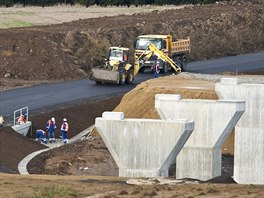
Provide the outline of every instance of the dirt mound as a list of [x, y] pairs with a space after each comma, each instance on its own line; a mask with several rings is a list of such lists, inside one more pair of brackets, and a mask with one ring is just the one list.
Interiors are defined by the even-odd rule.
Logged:
[[144, 118], [161, 119], [155, 109], [155, 94], [161, 94], [165, 93], [170, 94], [180, 94], [182, 98], [197, 99], [216, 99], [218, 98], [214, 90], [214, 84], [210, 82], [195, 80], [179, 78], [176, 76], [167, 76], [169, 77], [164, 77], [156, 79], [152, 79], [142, 83], [123, 97], [120, 104], [116, 107], [114, 111], [121, 111], [125, 113], [125, 117], [130, 118]]
[[43, 153], [39, 156], [30, 161], [28, 165], [29, 169], [29, 173], [40, 174], [49, 174], [53, 175], [57, 174], [62, 175], [97, 175], [114, 176], [118, 176], [118, 168], [104, 143], [101, 139], [97, 139], [92, 141], [86, 140], [80, 141], [73, 144], [66, 145], [48, 152]]
[[0, 172], [14, 173], [18, 173], [18, 169], [17, 168], [18, 164], [24, 157], [33, 152], [39, 150], [46, 148], [46, 146], [42, 145], [19, 134], [14, 131], [9, 127], [3, 127], [5, 128], [0, 128]]
[[95, 19], [80, 20], [69, 23], [42, 27], [20, 28], [5, 30], [0, 30], [0, 77], [6, 77], [22, 79], [61, 79], [82, 78], [86, 76], [91, 66], [97, 66], [101, 64], [106, 54], [107, 48], [112, 45], [120, 45], [129, 47], [133, 50], [133, 43], [136, 37], [141, 34], [172, 34], [174, 38], [182, 38], [191, 37], [192, 45], [192, 51], [190, 55], [190, 60], [198, 60], [229, 55], [259, 51], [264, 49], [264, 14], [263, 3], [258, 4], [250, 3], [238, 3], [230, 4], [217, 4], [202, 6], [189, 6], [184, 9], [176, 10], [156, 11], [144, 14], [135, 14], [131, 16], [121, 15], [114, 17], [103, 17]]

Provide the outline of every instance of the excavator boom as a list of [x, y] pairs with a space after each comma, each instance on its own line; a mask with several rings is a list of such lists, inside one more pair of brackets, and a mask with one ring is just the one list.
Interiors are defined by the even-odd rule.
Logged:
[[147, 48], [135, 61], [135, 75], [136, 75], [140, 68], [140, 60], [142, 60], [146, 61], [153, 55], [155, 55], [160, 59], [167, 63], [173, 68], [176, 73], [180, 73], [181, 71], [181, 67], [177, 65], [174, 61], [161, 50], [158, 49], [155, 44], [149, 44]]

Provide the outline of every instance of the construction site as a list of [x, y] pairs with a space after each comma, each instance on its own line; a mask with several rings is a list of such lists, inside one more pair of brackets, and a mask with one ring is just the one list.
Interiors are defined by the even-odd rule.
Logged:
[[[264, 197], [264, 126], [262, 121], [264, 116], [264, 36], [264, 7], [262, 1], [232, 1], [207, 5], [188, 5], [176, 9], [158, 10], [130, 15], [104, 16], [97, 18], [80, 19], [72, 22], [20, 28], [0, 29], [0, 60], [1, 112], [5, 121], [0, 130], [0, 197], [176, 197]], [[130, 86], [129, 90], [78, 100], [33, 110], [29, 106], [26, 118], [30, 122], [31, 126], [26, 134], [14, 132], [16, 127], [11, 127], [14, 118], [14, 126], [17, 118], [13, 115], [4, 116], [5, 94], [32, 87], [69, 83], [87, 79], [95, 90], [108, 89], [124, 89]], [[192, 62], [251, 53], [263, 53], [259, 68], [247, 72], [231, 71], [227, 69], [221, 73], [209, 74], [192, 73], [188, 67]], [[56, 143], [43, 144], [35, 141], [36, 129], [45, 129], [46, 122], [52, 117], [56, 118], [57, 127], [55, 131]], [[70, 128], [68, 135], [69, 144], [63, 144], [60, 132], [60, 125], [63, 118], [67, 118]], [[157, 79], [152, 76], [158, 70]]]

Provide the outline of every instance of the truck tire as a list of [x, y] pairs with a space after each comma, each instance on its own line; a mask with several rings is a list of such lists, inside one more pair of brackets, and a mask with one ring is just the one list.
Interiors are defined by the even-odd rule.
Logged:
[[182, 63], [181, 67], [182, 71], [186, 71], [187, 65], [187, 59], [184, 55], [182, 58]]
[[145, 67], [141, 67], [139, 70], [140, 73], [144, 73], [145, 69]]
[[126, 73], [125, 69], [121, 69], [119, 72], [118, 80], [118, 84], [123, 85], [126, 83]]
[[133, 82], [134, 78], [134, 70], [133, 69], [129, 69], [127, 72], [126, 79], [126, 83], [129, 84]]
[[168, 65], [169, 64], [165, 63], [163, 65], [163, 73], [167, 74], [168, 72]]

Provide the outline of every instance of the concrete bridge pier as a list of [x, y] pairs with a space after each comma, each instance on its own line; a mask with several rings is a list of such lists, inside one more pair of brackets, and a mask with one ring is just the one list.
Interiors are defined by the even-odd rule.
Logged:
[[221, 149], [223, 144], [240, 118], [244, 111], [245, 107], [245, 101], [229, 101], [201, 100], [181, 99], [180, 95], [166, 94], [157, 94], [155, 100], [155, 107], [161, 118], [165, 120], [176, 119], [189, 119], [195, 121], [195, 128], [193, 133], [186, 143], [177, 157], [176, 164], [176, 178], [192, 178], [202, 180], [207, 180], [221, 175], [221, 156], [222, 154]]
[[238, 78], [222, 78], [220, 83], [216, 83], [215, 89], [220, 99], [229, 99], [246, 100], [246, 107], [245, 112], [238, 123], [235, 129], [235, 142], [234, 165], [234, 179], [237, 183], [242, 184], [264, 184], [264, 84], [241, 84]]
[[124, 119], [124, 112], [104, 112], [101, 118], [96, 118], [95, 126], [98, 131], [119, 168], [119, 176], [124, 177], [147, 177], [168, 176], [168, 168], [176, 161], [176, 157], [191, 134], [194, 128], [194, 122], [182, 119], [178, 120], [172, 120], [142, 119]]

